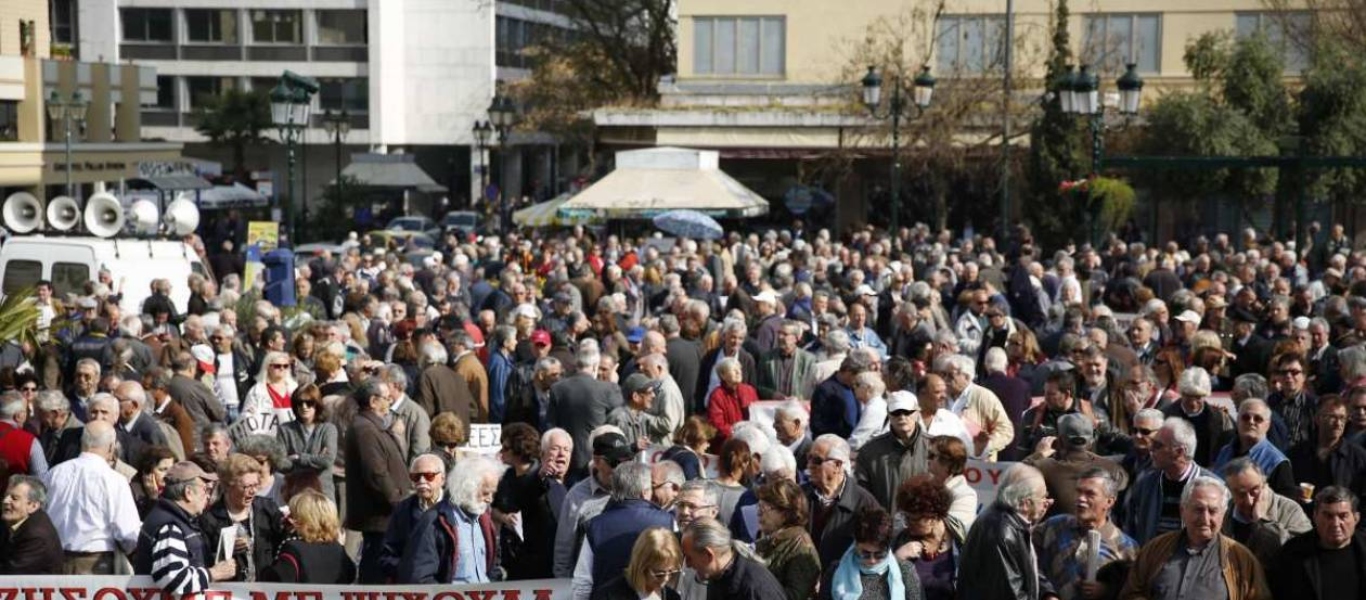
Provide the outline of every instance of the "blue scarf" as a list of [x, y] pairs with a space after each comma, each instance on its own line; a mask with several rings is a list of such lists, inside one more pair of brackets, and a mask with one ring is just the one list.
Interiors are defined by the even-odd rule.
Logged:
[[855, 552], [855, 546], [851, 545], [839, 562], [832, 579], [832, 599], [837, 600], [858, 600], [864, 591], [861, 581], [861, 575], [875, 575], [888, 577], [890, 596], [894, 600], [904, 598], [906, 593], [900, 567], [896, 562], [895, 553], [889, 552], [882, 562], [870, 568], [863, 567]]

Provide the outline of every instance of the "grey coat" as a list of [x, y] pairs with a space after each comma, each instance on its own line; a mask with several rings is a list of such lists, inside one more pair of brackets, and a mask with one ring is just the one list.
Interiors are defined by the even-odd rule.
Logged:
[[186, 449], [188, 454], [202, 448], [201, 429], [211, 423], [224, 423], [226, 419], [226, 410], [213, 391], [200, 381], [180, 374], [174, 374], [168, 389], [169, 394], [183, 406], [194, 422], [194, 449]]
[[404, 423], [407, 440], [407, 457], [410, 462], [416, 457], [429, 451], [432, 445], [430, 436], [431, 420], [424, 408], [405, 395], [401, 404], [397, 407], [391, 409], [397, 418]]
[[551, 386], [547, 417], [550, 426], [564, 428], [573, 439], [574, 445], [571, 460], [571, 479], [577, 479], [584, 476], [591, 457], [591, 449], [588, 438], [592, 430], [607, 423], [608, 417], [612, 410], [623, 405], [621, 390], [618, 386], [579, 373], [560, 380]]
[[334, 498], [333, 468], [338, 449], [338, 430], [332, 423], [326, 422], [317, 423], [311, 435], [304, 432], [303, 423], [296, 420], [278, 426], [277, 436], [284, 447], [286, 456], [292, 457], [290, 471], [301, 469], [310, 469], [318, 472], [324, 494], [330, 498]]

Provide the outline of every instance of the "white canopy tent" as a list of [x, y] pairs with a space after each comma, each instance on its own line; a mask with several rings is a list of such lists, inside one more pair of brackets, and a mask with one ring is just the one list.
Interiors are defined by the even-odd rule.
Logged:
[[594, 216], [609, 219], [634, 219], [649, 218], [669, 210], [690, 209], [718, 218], [739, 218], [759, 216], [767, 213], [769, 208], [766, 200], [719, 169], [719, 152], [670, 147], [617, 152], [616, 157], [616, 170], [586, 188], [559, 208], [561, 217]]

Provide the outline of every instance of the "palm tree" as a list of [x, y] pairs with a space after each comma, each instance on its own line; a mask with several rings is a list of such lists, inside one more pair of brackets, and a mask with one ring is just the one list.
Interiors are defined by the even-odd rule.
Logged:
[[274, 127], [271, 116], [269, 98], [265, 92], [229, 89], [216, 96], [205, 96], [195, 99], [196, 131], [208, 138], [214, 145], [230, 145], [233, 155], [233, 173], [240, 179], [245, 179], [249, 170], [245, 165], [246, 150], [249, 146], [271, 142], [265, 133]]

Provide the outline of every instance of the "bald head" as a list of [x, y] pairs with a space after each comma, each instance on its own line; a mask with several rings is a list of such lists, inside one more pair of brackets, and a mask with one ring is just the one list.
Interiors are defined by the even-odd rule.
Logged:
[[666, 351], [667, 344], [665, 336], [659, 331], [647, 331], [642, 341], [640, 353], [643, 356], [658, 354], [663, 355]]

